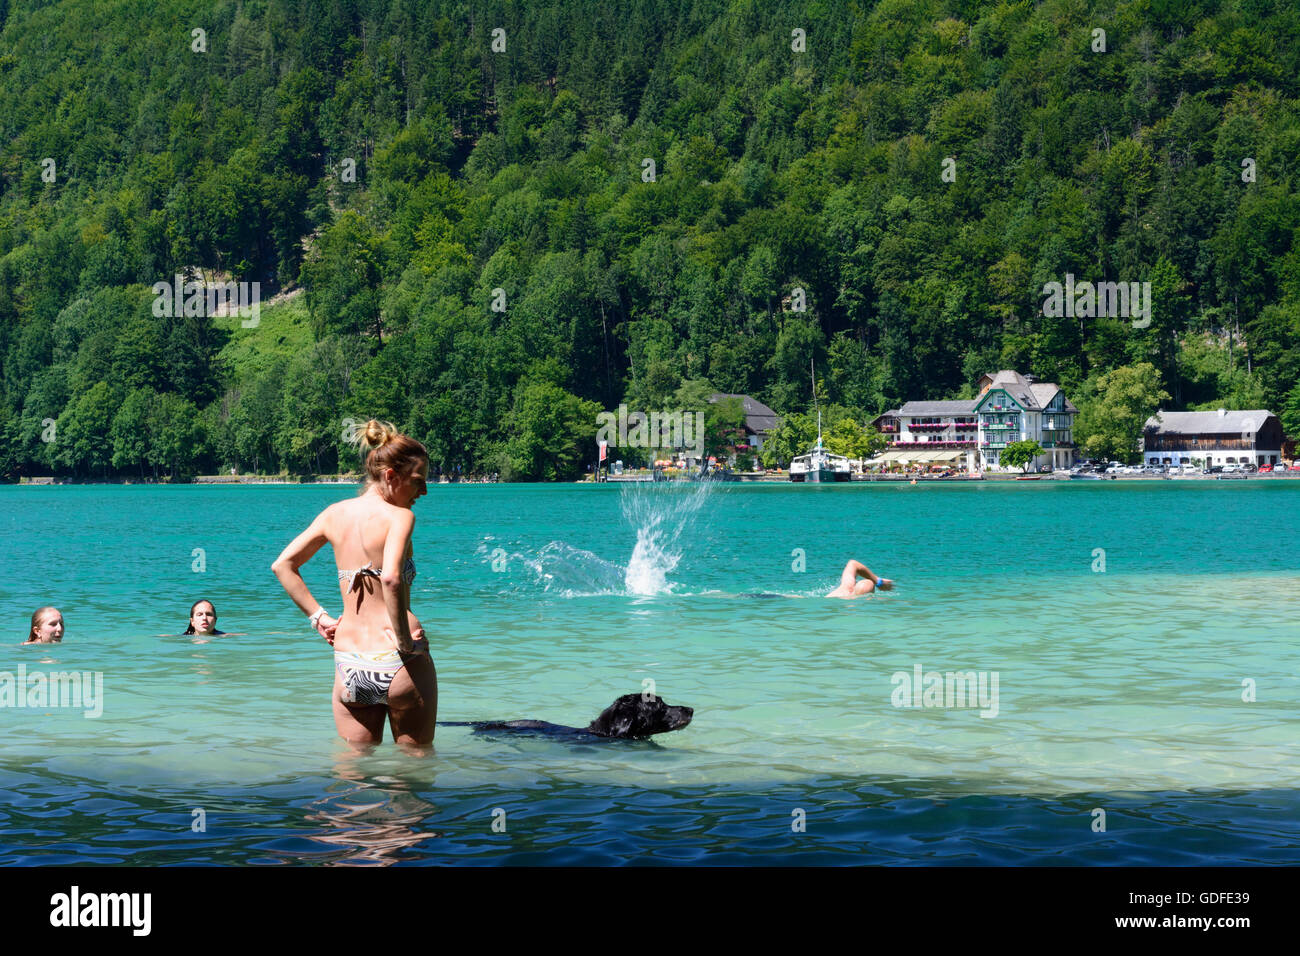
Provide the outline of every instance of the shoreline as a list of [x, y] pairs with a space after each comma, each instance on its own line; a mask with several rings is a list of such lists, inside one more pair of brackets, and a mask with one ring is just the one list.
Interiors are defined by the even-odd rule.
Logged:
[[[91, 479], [50, 476], [21, 476], [18, 481], [6, 483], [17, 486], [112, 485], [129, 486], [238, 485], [289, 486], [322, 485], [360, 485], [360, 475], [271, 475], [199, 475], [187, 480], [153, 479]], [[986, 473], [982, 475], [957, 475], [946, 477], [927, 475], [871, 475], [855, 476], [848, 482], [824, 483], [829, 486], [893, 483], [935, 483], [958, 484], [987, 481], [1000, 483], [1022, 481], [1070, 482], [1079, 480], [1064, 474], [1027, 475]], [[1081, 480], [1110, 482], [1207, 481], [1244, 481], [1300, 479], [1300, 472], [1239, 475], [1123, 475]], [[589, 475], [572, 481], [534, 482], [517, 482], [513, 484], [600, 484], [657, 483], [650, 475], [613, 476], [595, 483]], [[730, 484], [759, 484], [804, 485], [809, 483], [790, 482], [787, 475], [779, 474], [763, 475], [745, 474], [739, 477], [714, 479]], [[473, 477], [450, 480], [444, 477], [428, 484], [511, 484], [481, 477]], [[676, 476], [658, 478], [659, 482], [681, 482], [695, 479]]]
[[[129, 485], [166, 486], [204, 485], [358, 485], [362, 482], [360, 474], [326, 474], [317, 475], [200, 475], [185, 479], [134, 479], [78, 478], [54, 476], [20, 476], [18, 481], [5, 483], [20, 486], [87, 485]], [[443, 477], [428, 484], [474, 484], [495, 483], [485, 478], [471, 477], [453, 481]]]

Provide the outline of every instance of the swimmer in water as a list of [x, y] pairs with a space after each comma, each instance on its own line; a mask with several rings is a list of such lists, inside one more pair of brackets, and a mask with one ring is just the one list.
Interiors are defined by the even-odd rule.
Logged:
[[218, 636], [226, 633], [216, 629], [217, 617], [214, 605], [206, 599], [201, 599], [193, 604], [191, 608], [189, 626], [183, 635]]
[[[891, 590], [894, 584], [893, 580], [878, 577], [863, 564], [856, 560], [848, 560], [842, 573], [839, 586], [826, 595], [831, 598], [851, 599], [871, 593], [876, 590]], [[866, 579], [861, 581], [856, 580], [860, 576]]]
[[32, 616], [28, 635], [25, 644], [57, 643], [62, 641], [64, 630], [64, 623], [60, 610], [51, 606], [47, 606], [37, 609]]

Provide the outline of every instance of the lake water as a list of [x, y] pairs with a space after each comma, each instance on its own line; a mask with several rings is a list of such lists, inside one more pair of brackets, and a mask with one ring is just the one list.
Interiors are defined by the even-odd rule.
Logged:
[[[434, 756], [412, 757], [390, 743], [357, 755], [337, 739], [330, 711], [332, 656], [270, 574], [269, 563], [321, 508], [355, 492], [347, 486], [0, 487], [0, 624], [13, 639], [0, 650], [0, 673], [101, 673], [102, 715], [89, 719], [82, 707], [0, 706], [0, 864], [704, 863], [1181, 864], [1300, 863], [1300, 480], [811, 486], [695, 485], [435, 485], [416, 505], [414, 608], [429, 634], [440, 681], [440, 721], [529, 718], [583, 726], [616, 697], [652, 686], [667, 702], [695, 708], [691, 726], [651, 741], [591, 744], [473, 735], [467, 727], [439, 728]], [[900, 697], [919, 674], [974, 671], [984, 682], [984, 701]], [[896, 591], [853, 602], [823, 600], [850, 556], [898, 582]], [[19, 648], [32, 609], [55, 603], [68, 624], [62, 645]], [[211, 598], [229, 635], [200, 644], [182, 636], [191, 602]], [[303, 569], [313, 593], [331, 611], [340, 605], [328, 547]]]

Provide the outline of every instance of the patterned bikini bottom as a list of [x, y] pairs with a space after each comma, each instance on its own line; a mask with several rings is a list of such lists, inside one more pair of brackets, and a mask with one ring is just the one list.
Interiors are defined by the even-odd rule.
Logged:
[[[389, 689], [396, 675], [405, 665], [402, 654], [395, 648], [376, 652], [334, 651], [336, 669], [343, 687], [342, 702], [358, 706], [387, 705]], [[415, 643], [414, 653], [427, 653], [427, 640]]]

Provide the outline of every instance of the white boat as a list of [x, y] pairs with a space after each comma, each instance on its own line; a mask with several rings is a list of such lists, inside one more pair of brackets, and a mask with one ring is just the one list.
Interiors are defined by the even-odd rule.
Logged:
[[[829, 452], [823, 445], [821, 430], [821, 415], [818, 407], [818, 434], [815, 446], [806, 454], [794, 457], [791, 462], [789, 472], [789, 480], [793, 482], [822, 483], [847, 482], [851, 480], [852, 471], [849, 459], [845, 456]], [[810, 370], [812, 374], [814, 404], [816, 403], [815, 370], [810, 363]]]
[[823, 448], [819, 435], [818, 444], [807, 454], [795, 457], [790, 463], [789, 478], [792, 482], [824, 483], [851, 481], [851, 472], [850, 460], [845, 456], [832, 453]]

